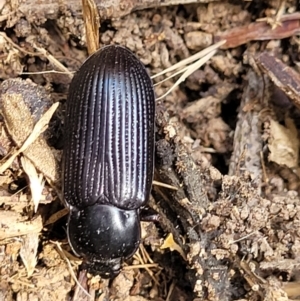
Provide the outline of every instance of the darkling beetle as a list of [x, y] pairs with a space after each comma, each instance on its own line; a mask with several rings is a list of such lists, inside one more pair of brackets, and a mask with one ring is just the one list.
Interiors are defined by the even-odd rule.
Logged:
[[89, 272], [110, 278], [116, 276], [120, 271], [122, 260], [129, 258], [136, 252], [141, 239], [140, 218], [141, 208], [146, 205], [149, 198], [153, 179], [154, 161], [154, 132], [155, 98], [152, 82], [145, 68], [138, 58], [129, 50], [120, 46], [106, 46], [95, 53], [87, 59], [73, 78], [69, 90], [65, 123], [65, 138], [63, 154], [63, 191], [64, 199], [70, 211], [68, 221], [67, 231], [69, 242], [74, 252], [83, 258], [84, 265]]

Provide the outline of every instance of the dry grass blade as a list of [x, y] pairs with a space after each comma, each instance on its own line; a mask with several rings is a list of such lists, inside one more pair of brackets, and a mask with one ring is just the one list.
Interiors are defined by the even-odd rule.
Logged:
[[181, 82], [185, 81], [185, 79], [195, 71], [198, 69], [212, 57], [216, 52], [216, 50], [215, 50], [211, 52], [204, 57], [200, 59], [195, 63], [189, 66], [186, 70], [169, 90], [164, 94], [156, 99], [157, 100], [159, 100], [163, 98], [173, 91]]
[[175, 283], [173, 280], [172, 282], [169, 289], [166, 300], [167, 301], [171, 300], [172, 293], [175, 287]]
[[146, 264], [144, 260], [140, 254], [140, 252], [139, 251], [134, 254], [134, 258], [135, 258], [142, 264], [136, 265], [132, 265], [126, 268], [143, 268], [147, 271], [149, 275], [158, 287], [160, 285], [158, 280], [150, 269], [151, 267], [155, 267], [159, 266], [156, 264], [150, 263], [152, 264]]
[[59, 105], [59, 103], [54, 103], [42, 117], [35, 125], [32, 132], [23, 144], [20, 149], [15, 152], [4, 164], [0, 166], [0, 174], [4, 172], [12, 163], [16, 157], [30, 146], [39, 136], [39, 135], [45, 131], [47, 127], [52, 116], [56, 110]]
[[153, 79], [159, 76], [180, 68], [189, 64], [199, 59], [204, 57], [208, 54], [214, 50], [218, 49], [221, 46], [226, 43], [225, 39], [224, 41], [220, 41], [217, 43], [211, 46], [206, 48], [195, 54], [186, 59], [185, 59], [170, 67], [166, 69], [151, 77]]
[[176, 190], [177, 192], [178, 188], [177, 187], [164, 183], [156, 181], [151, 182], [154, 184], [152, 185], [155, 185], [167, 188], [172, 190]]
[[170, 89], [164, 94], [156, 99], [156, 100], [160, 100], [166, 96], [171, 92], [182, 82], [195, 71], [198, 69], [208, 61], [216, 52], [218, 48], [219, 47], [225, 43], [225, 41], [222, 41], [209, 47], [189, 58], [180, 62], [158, 74], [160, 75], [165, 74], [165, 73], [179, 68], [189, 63], [198, 59], [197, 61], [188, 66], [184, 68], [179, 72], [176, 72], [172, 77], [182, 72], [184, 73], [180, 76], [180, 77]]
[[126, 270], [138, 269], [145, 268], [143, 269], [151, 268], [155, 268], [159, 267], [159, 264], [155, 263], [150, 263], [148, 264], [136, 264], [128, 266], [123, 267], [124, 270]]
[[99, 36], [100, 20], [97, 7], [94, 1], [92, 0], [82, 0], [83, 16], [85, 26], [87, 45], [89, 55], [90, 55], [96, 51], [99, 47]]
[[140, 247], [139, 246], [141, 252], [144, 259], [144, 262], [148, 262], [147, 261], [151, 263], [152, 265], [154, 262], [145, 248], [143, 244], [141, 244]]
[[166, 81], [184, 72], [190, 67], [188, 66], [184, 67], [183, 69], [179, 70], [167, 77], [162, 80], [161, 81], [154, 84], [154, 87], [157, 86]]

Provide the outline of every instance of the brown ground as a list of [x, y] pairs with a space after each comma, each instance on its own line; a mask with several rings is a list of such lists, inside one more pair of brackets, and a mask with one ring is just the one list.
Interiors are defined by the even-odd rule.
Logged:
[[[297, 72], [299, 68], [299, 15], [295, 12], [300, 9], [298, 1], [270, 1], [228, 1], [160, 7], [137, 11], [118, 19], [101, 19], [100, 45], [120, 44], [129, 48], [139, 57], [153, 75], [225, 37], [228, 41], [211, 60], [162, 100], [157, 102], [156, 165], [155, 180], [179, 187], [176, 191], [154, 185], [150, 206], [160, 213], [161, 223], [143, 223], [143, 244], [132, 260], [127, 261], [120, 275], [111, 281], [89, 276], [87, 282], [93, 300], [156, 300], [254, 300], [295, 300], [300, 294], [300, 208], [299, 129], [300, 81]], [[78, 4], [69, 7], [49, 1], [48, 5], [31, 1], [21, 7], [14, 1], [0, 1], [1, 17], [0, 45], [1, 111], [0, 153], [5, 162], [15, 148], [21, 146], [45, 111], [56, 101], [61, 104], [51, 121], [49, 129], [9, 165], [1, 168], [0, 185], [0, 300], [69, 300], [75, 294], [74, 300], [89, 300], [75, 284], [71, 271], [77, 275], [79, 260], [73, 255], [67, 243], [65, 229], [66, 221], [65, 210], [59, 199], [61, 185], [48, 185], [59, 179], [64, 106], [71, 77], [70, 71], [76, 71], [88, 55], [85, 46], [84, 25]], [[49, 179], [45, 186], [37, 215], [32, 212], [34, 207], [27, 177], [40, 181], [33, 167], [31, 163]], [[155, 86], [156, 96], [164, 94], [175, 82], [176, 78]], [[103, 5], [99, 15], [109, 17], [110, 10], [105, 10]], [[62, 73], [45, 73], [46, 70], [66, 71]], [[254, 22], [268, 16], [268, 21]], [[132, 268], [137, 265], [152, 264], [144, 267]], [[276, 12], [282, 2], [284, 9]], [[153, 81], [162, 80], [166, 76], [161, 76]]]

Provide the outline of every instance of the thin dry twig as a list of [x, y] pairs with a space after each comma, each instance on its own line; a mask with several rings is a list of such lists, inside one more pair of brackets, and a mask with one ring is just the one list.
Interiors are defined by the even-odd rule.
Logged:
[[85, 26], [87, 45], [89, 55], [90, 55], [99, 49], [99, 36], [100, 20], [96, 4], [95, 4], [94, 0], [82, 0], [83, 17]]
[[25, 54], [33, 56], [38, 56], [42, 54], [43, 53], [37, 53], [28, 51], [24, 49], [12, 41], [6, 34], [7, 33], [1, 32], [0, 31], [0, 36], [1, 36], [10, 44], [16, 49]]
[[[55, 71], [52, 70], [48, 71], [42, 71], [42, 73], [55, 73], [63, 73], [67, 75], [71, 78], [73, 77], [73, 72], [71, 72], [53, 56], [50, 54], [44, 49], [33, 44], [34, 48], [39, 52], [31, 52], [21, 47], [12, 41], [4, 32], [0, 32], [0, 36], [1, 36], [10, 44], [16, 49], [25, 54], [33, 56], [44, 56], [55, 66], [61, 70]], [[25, 72], [21, 74], [28, 74], [30, 73], [25, 73]]]
[[300, 76], [295, 70], [288, 66], [279, 59], [270, 54], [266, 52], [263, 52], [256, 57], [255, 60], [260, 69], [269, 77], [276, 86], [280, 89], [292, 100], [294, 104], [300, 108]]
[[79, 281], [78, 281], [76, 276], [74, 272], [70, 262], [66, 255], [65, 255], [63, 250], [58, 242], [56, 242], [52, 241], [52, 242], [57, 248], [57, 250], [61, 257], [64, 259], [68, 266], [71, 276], [74, 280], [76, 282], [77, 286], [81, 288], [84, 293], [89, 297], [91, 298], [92, 296], [84, 289]]
[[[134, 255], [142, 264], [138, 265], [141, 267], [139, 268], [144, 268], [148, 273], [149, 275], [158, 287], [160, 285], [158, 280], [155, 277], [149, 267], [149, 265], [151, 265], [150, 267], [154, 267], [152, 266], [156, 264], [146, 264], [143, 259], [139, 253], [140, 252], [136, 252], [136, 254]], [[129, 267], [133, 267], [135, 268], [138, 266], [136, 265], [132, 265]]]
[[74, 74], [76, 72], [69, 71], [65, 72], [67, 71], [50, 70], [45, 70], [45, 71], [29, 72], [23, 72], [19, 75], [29, 75], [46, 74], [65, 74], [69, 75], [70, 73]]
[[274, 29], [277, 27], [282, 25], [280, 21], [280, 18], [283, 16], [286, 9], [286, 0], [279, 0], [279, 3], [276, 14], [275, 15], [272, 19], [272, 17], [261, 18], [256, 20], [257, 21], [265, 21], [269, 24], [271, 25], [272, 29]]
[[69, 210], [66, 208], [64, 208], [50, 216], [50, 217], [44, 224], [45, 227], [50, 224], [52, 224], [59, 220], [60, 219], [65, 216], [69, 213]]
[[221, 40], [226, 40], [226, 43], [219, 48], [223, 49], [234, 48], [249, 42], [252, 41], [259, 41], [277, 39], [282, 39], [287, 38], [300, 33], [300, 12], [295, 13], [281, 16], [278, 22], [280, 22], [281, 25], [274, 28], [266, 21], [268, 20], [262, 21], [254, 22], [247, 25], [235, 28], [230, 29], [226, 31], [215, 35], [214, 38], [214, 42], [217, 42]]
[[73, 77], [73, 73], [71, 72], [61, 63], [52, 55], [48, 53], [45, 49], [37, 46], [38, 45], [33, 45], [38, 52], [39, 50], [39, 54], [44, 56], [55, 66], [61, 71], [66, 73], [66, 75], [67, 75], [71, 78]]

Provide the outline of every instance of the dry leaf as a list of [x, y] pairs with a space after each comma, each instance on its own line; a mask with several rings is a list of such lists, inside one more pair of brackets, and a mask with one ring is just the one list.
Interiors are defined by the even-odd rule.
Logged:
[[290, 168], [295, 168], [298, 164], [299, 142], [297, 135], [297, 130], [292, 120], [287, 118], [286, 121], [286, 127], [282, 126], [277, 122], [273, 120], [270, 121], [270, 137], [268, 142], [268, 146], [270, 151], [269, 160], [276, 163], [280, 165], [284, 165]]
[[283, 283], [283, 288], [284, 290], [290, 298], [297, 299], [295, 300], [299, 299], [300, 295], [300, 282], [298, 281], [294, 281], [296, 282], [287, 282]]
[[39, 238], [39, 234], [37, 233], [31, 233], [23, 237], [23, 243], [20, 251], [20, 255], [24, 264], [26, 268], [28, 277], [32, 276], [34, 270], [37, 263], [37, 253]]
[[7, 128], [14, 141], [20, 149], [13, 154], [0, 168], [0, 173], [2, 173], [11, 165], [13, 161], [21, 152], [32, 161], [37, 169], [41, 171], [44, 175], [52, 181], [57, 181], [58, 177], [57, 167], [57, 163], [51, 150], [44, 139], [39, 135], [45, 131], [52, 116], [60, 103], [53, 104], [50, 108], [35, 125], [28, 107], [26, 105], [21, 94], [5, 93], [1, 95], [2, 107], [2, 113]]
[[184, 252], [180, 246], [174, 241], [173, 234], [171, 233], [170, 232], [166, 238], [165, 238], [164, 242], [160, 248], [163, 249], [169, 248], [171, 251], [175, 250], [182, 256], [184, 260], [187, 260], [186, 256]]
[[32, 200], [34, 204], [34, 210], [36, 213], [38, 206], [38, 205], [41, 199], [42, 193], [44, 187], [45, 181], [42, 174], [38, 174], [36, 169], [35, 167], [30, 160], [25, 157], [21, 157], [21, 161], [23, 168], [29, 179], [30, 184], [29, 184], [31, 192]]

